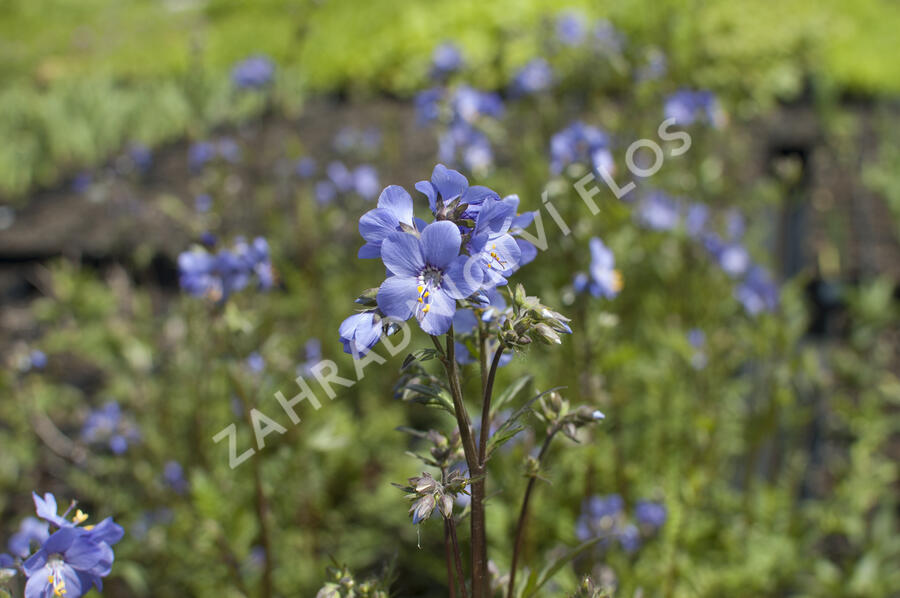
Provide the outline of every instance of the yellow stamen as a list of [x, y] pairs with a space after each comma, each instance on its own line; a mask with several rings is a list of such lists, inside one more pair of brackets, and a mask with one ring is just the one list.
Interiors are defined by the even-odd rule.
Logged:
[[88, 519], [88, 515], [79, 509], [78, 509], [73, 517], [73, 521], [76, 525], [81, 523]]
[[417, 291], [420, 295], [423, 292], [424, 288], [422, 285], [418, 285], [417, 287]]
[[417, 302], [421, 303], [423, 302], [423, 298], [422, 297], [418, 297], [417, 300]]
[[425, 291], [423, 295], [423, 297], [427, 297], [426, 298], [430, 295], [430, 292], [429, 291]]
[[423, 313], [427, 313], [429, 310], [431, 305], [427, 304], [422, 308]]

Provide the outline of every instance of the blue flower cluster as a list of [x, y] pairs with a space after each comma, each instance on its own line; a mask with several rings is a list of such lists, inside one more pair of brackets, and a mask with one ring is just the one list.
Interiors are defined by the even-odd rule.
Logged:
[[79, 509], [69, 518], [69, 513], [74, 507], [74, 502], [63, 515], [58, 514], [57, 501], [53, 494], [47, 493], [42, 497], [33, 492], [36, 514], [40, 519], [29, 517], [23, 520], [18, 532], [10, 538], [8, 545], [11, 554], [0, 554], [0, 568], [16, 573], [18, 566], [28, 579], [25, 585], [25, 598], [79, 598], [89, 592], [93, 586], [102, 590], [102, 579], [110, 573], [114, 559], [113, 546], [120, 541], [124, 534], [124, 530], [109, 517], [95, 525], [81, 526], [89, 517]]
[[588, 125], [576, 120], [567, 127], [553, 135], [550, 142], [551, 170], [552, 174], [559, 174], [569, 165], [575, 163], [582, 163], [590, 165], [596, 171], [602, 169], [612, 173], [614, 166], [608, 136], [598, 128]]
[[666, 119], [675, 119], [676, 123], [683, 126], [688, 126], [698, 122], [703, 122], [715, 126], [721, 124], [722, 116], [716, 97], [710, 90], [697, 90], [681, 89], [668, 96], [664, 105], [664, 115]]
[[191, 295], [216, 301], [224, 301], [233, 293], [246, 288], [254, 278], [261, 290], [269, 290], [274, 284], [274, 274], [269, 255], [269, 246], [264, 238], [258, 237], [248, 244], [242, 237], [237, 239], [232, 249], [222, 249], [215, 253], [211, 253], [202, 248], [197, 248], [181, 253], [178, 258], [181, 287]]
[[132, 421], [123, 414], [118, 402], [112, 401], [102, 407], [90, 412], [83, 425], [81, 435], [85, 442], [92, 444], [106, 444], [114, 454], [121, 455], [126, 451], [130, 443], [137, 442], [141, 437], [139, 431]]
[[383, 189], [376, 208], [360, 217], [359, 230], [365, 242], [359, 252], [359, 258], [381, 258], [389, 274], [376, 293], [377, 310], [370, 310], [348, 317], [340, 327], [340, 337], [346, 353], [364, 353], [376, 344], [382, 333], [382, 319], [404, 321], [414, 317], [427, 334], [440, 335], [448, 331], [457, 312], [457, 301], [476, 296], [476, 301], [489, 302], [485, 294], [507, 283], [507, 277], [536, 255], [536, 248], [525, 240], [514, 237], [533, 219], [533, 214], [517, 215], [519, 200], [517, 196], [502, 198], [488, 187], [472, 186], [461, 173], [438, 163], [430, 179], [416, 184], [416, 189], [426, 197], [435, 221], [428, 223], [415, 217], [412, 197], [401, 187], [393, 185]]
[[340, 194], [354, 193], [366, 200], [374, 199], [378, 192], [379, 184], [378, 173], [374, 166], [366, 164], [361, 165], [351, 170], [343, 162], [335, 160], [326, 165], [326, 179], [318, 182], [315, 187], [315, 197], [318, 203], [323, 204], [331, 203]]
[[667, 518], [667, 511], [664, 504], [652, 501], [642, 500], [635, 504], [633, 521], [626, 516], [624, 500], [617, 493], [604, 496], [595, 495], [584, 501], [581, 512], [576, 522], [575, 533], [579, 540], [585, 541], [597, 538], [603, 538], [598, 544], [601, 548], [610, 548], [614, 539], [628, 553], [636, 552], [644, 540], [653, 536], [664, 524]]
[[636, 216], [638, 223], [650, 229], [660, 231], [672, 231], [682, 225], [688, 236], [700, 242], [716, 265], [730, 277], [738, 281], [734, 294], [749, 315], [755, 316], [764, 311], [773, 311], [778, 307], [779, 295], [778, 288], [771, 276], [762, 266], [754, 263], [742, 240], [745, 228], [744, 217], [736, 210], [731, 210], [725, 215], [726, 233], [724, 237], [714, 228], [709, 208], [703, 203], [684, 204], [681, 200], [673, 198], [658, 190], [654, 190], [647, 193], [637, 204]]
[[200, 141], [191, 145], [188, 150], [188, 165], [193, 172], [198, 172], [218, 157], [228, 163], [235, 163], [239, 161], [241, 157], [241, 150], [238, 144], [232, 139], [228, 137], [224, 137], [216, 141]]

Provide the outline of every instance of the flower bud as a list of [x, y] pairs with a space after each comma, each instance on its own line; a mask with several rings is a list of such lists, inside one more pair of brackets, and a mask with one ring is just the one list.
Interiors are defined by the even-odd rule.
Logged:
[[443, 516], [448, 519], [452, 516], [453, 505], [454, 503], [454, 498], [449, 494], [444, 494], [440, 499], [439, 509]]

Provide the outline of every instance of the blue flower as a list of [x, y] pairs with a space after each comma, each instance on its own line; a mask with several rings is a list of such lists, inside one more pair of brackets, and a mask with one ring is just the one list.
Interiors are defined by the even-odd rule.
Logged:
[[426, 124], [437, 120], [440, 115], [440, 103], [445, 91], [442, 88], [436, 87], [423, 90], [416, 95], [414, 99], [414, 104], [418, 124]]
[[640, 533], [637, 527], [633, 524], [627, 524], [617, 532], [616, 536], [623, 549], [628, 553], [634, 553], [640, 548], [641, 542]]
[[652, 531], [659, 529], [665, 522], [667, 518], [667, 511], [664, 504], [652, 501], [638, 501], [635, 506], [635, 518], [640, 526], [648, 528]]
[[265, 368], [265, 361], [261, 354], [254, 351], [248, 356], [246, 360], [246, 364], [250, 371], [254, 373], [261, 373]]
[[576, 121], [552, 136], [550, 145], [551, 163], [551, 171], [555, 174], [560, 174], [566, 166], [575, 163], [587, 163], [595, 170], [603, 169], [611, 173], [614, 168], [607, 135], [597, 128], [586, 125], [580, 121]]
[[755, 316], [764, 311], [774, 311], [778, 304], [778, 289], [771, 277], [762, 267], [756, 265], [750, 268], [744, 280], [735, 290], [735, 297], [741, 302], [745, 309], [751, 316]]
[[24, 519], [19, 526], [19, 530], [10, 537], [8, 544], [9, 551], [14, 555], [23, 558], [27, 558], [32, 552], [32, 543], [41, 544], [49, 537], [49, 526], [47, 522], [29, 516]]
[[636, 79], [639, 81], [646, 81], [659, 79], [666, 75], [668, 66], [665, 54], [658, 50], [653, 49], [648, 52], [647, 63], [639, 68], [636, 73]]
[[438, 221], [426, 226], [418, 237], [408, 233], [392, 233], [382, 242], [382, 261], [393, 275], [383, 282], [377, 294], [378, 306], [385, 315], [404, 321], [415, 316], [424, 331], [432, 335], [441, 335], [449, 330], [456, 310], [456, 300], [466, 298], [478, 289], [482, 282], [481, 268], [469, 262], [469, 258], [460, 255], [461, 233], [454, 223], [447, 221]]
[[503, 115], [504, 109], [503, 102], [497, 93], [483, 91], [467, 86], [460, 86], [455, 92], [451, 100], [451, 107], [455, 118], [459, 118], [470, 123], [483, 116], [498, 118]]
[[360, 165], [352, 172], [353, 180], [353, 189], [361, 198], [369, 200], [375, 197], [378, 192], [379, 186], [377, 171], [374, 166], [368, 165]]
[[544, 58], [535, 58], [524, 65], [514, 76], [511, 86], [512, 95], [526, 95], [540, 92], [549, 89], [554, 83], [554, 73], [549, 63]]
[[685, 229], [688, 235], [694, 238], [698, 238], [706, 229], [706, 225], [709, 215], [709, 209], [705, 204], [699, 203], [692, 203], [687, 207], [685, 215]]
[[142, 144], [132, 144], [129, 149], [128, 153], [129, 157], [138, 171], [145, 172], [152, 166], [152, 152], [148, 147]]
[[191, 145], [188, 151], [188, 160], [189, 166], [192, 170], [197, 171], [201, 169], [208, 163], [214, 159], [216, 155], [216, 149], [213, 143], [206, 141], [201, 141]]
[[432, 76], [439, 78], [444, 77], [460, 69], [463, 65], [463, 57], [458, 47], [453, 42], [444, 42], [436, 47], [432, 55]]
[[214, 255], [200, 249], [183, 252], [179, 256], [178, 261], [181, 287], [191, 295], [216, 301], [224, 301], [233, 293], [244, 289], [255, 276], [260, 290], [267, 290], [274, 286], [274, 273], [270, 259], [268, 243], [263, 237], [256, 237], [251, 244], [241, 238], [237, 239], [232, 250], [223, 249]]
[[91, 412], [84, 422], [81, 433], [84, 440], [89, 443], [107, 443], [114, 454], [120, 455], [126, 451], [130, 442], [134, 442], [140, 439], [140, 435], [136, 427], [123, 415], [120, 407], [117, 402], [111, 401], [102, 407]]
[[188, 484], [184, 477], [184, 471], [182, 465], [178, 462], [174, 460], [170, 460], [165, 463], [163, 471], [163, 478], [166, 484], [176, 492], [180, 494], [184, 493], [188, 489]]
[[317, 202], [322, 205], [331, 203], [337, 195], [337, 190], [332, 182], [328, 181], [319, 181], [316, 185], [314, 191], [314, 195]]
[[582, 274], [577, 275], [574, 284], [576, 291], [581, 292], [587, 290], [595, 297], [613, 298], [623, 289], [623, 283], [621, 275], [615, 268], [615, 258], [611, 250], [598, 238], [594, 237], [589, 242], [591, 261], [588, 275]]
[[620, 529], [622, 520], [624, 516], [624, 502], [621, 496], [616, 493], [604, 496], [593, 495], [583, 503], [581, 513], [576, 522], [576, 535], [580, 541], [585, 541], [600, 536], [609, 536], [614, 534]]
[[273, 62], [265, 56], [258, 55], [246, 58], [235, 65], [231, 74], [234, 85], [239, 88], [246, 89], [256, 89], [264, 87], [270, 83], [274, 75], [275, 68]]
[[493, 163], [493, 150], [487, 137], [465, 121], [457, 120], [444, 131], [439, 138], [439, 149], [438, 156], [441, 161], [452, 163], [460, 163], [470, 171], [478, 171], [488, 169]]
[[704, 121], [711, 125], [716, 126], [720, 120], [720, 114], [717, 99], [711, 91], [701, 90], [697, 91], [682, 89], [668, 96], [665, 102], [664, 109], [665, 119], [674, 119], [677, 124], [687, 126], [699, 121]]
[[427, 197], [432, 213], [437, 213], [439, 199], [444, 207], [454, 200], [459, 199], [461, 204], [466, 204], [468, 207], [462, 217], [475, 220], [485, 200], [489, 198], [499, 199], [499, 195], [487, 187], [481, 186], [469, 186], [468, 181], [465, 176], [455, 170], [449, 169], [441, 163], [435, 166], [430, 181], [420, 181], [414, 187]]
[[556, 34], [559, 41], [563, 44], [569, 46], [574, 46], [580, 44], [583, 40], [586, 34], [586, 24], [583, 15], [577, 12], [571, 11], [561, 13], [557, 18], [556, 23]]
[[42, 370], [46, 367], [47, 363], [47, 358], [46, 354], [42, 351], [37, 349], [33, 349], [29, 354], [29, 365], [30, 369]]
[[506, 278], [518, 268], [521, 251], [516, 241], [508, 232], [515, 216], [516, 204], [488, 197], [483, 203], [477, 217], [476, 222], [468, 248], [470, 253], [477, 261], [482, 268], [483, 288], [490, 288], [507, 284]]
[[359, 225], [360, 234], [366, 242], [359, 250], [358, 257], [363, 259], [381, 257], [381, 242], [392, 233], [404, 230], [403, 225], [412, 230], [414, 224], [413, 207], [412, 199], [406, 190], [396, 185], [390, 185], [383, 190], [379, 196], [376, 208], [367, 212], [360, 218]]
[[655, 191], [648, 194], [639, 204], [637, 208], [637, 218], [641, 224], [653, 230], [662, 231], [669, 231], [674, 229], [678, 226], [680, 218], [679, 207], [677, 203], [662, 192]]
[[304, 157], [297, 161], [294, 168], [295, 174], [302, 179], [306, 179], [311, 177], [316, 173], [317, 163], [315, 159], [311, 157]]
[[102, 578], [110, 573], [114, 557], [111, 546], [122, 538], [122, 528], [107, 520], [89, 531], [82, 528], [64, 527], [49, 536], [38, 551], [23, 563], [23, 568], [28, 579], [25, 588], [25, 598], [49, 598], [54, 597], [79, 598], [88, 592], [93, 585], [102, 590]]
[[212, 205], [212, 198], [207, 194], [200, 194], [195, 197], [195, 210], [200, 213], [205, 213], [209, 211]]
[[374, 311], [367, 311], [349, 316], [341, 324], [339, 328], [339, 335], [345, 353], [353, 355], [365, 355], [379, 342], [382, 332], [383, 326], [380, 316]]
[[515, 239], [520, 251], [520, 256], [517, 268], [529, 263], [536, 258], [538, 251], [536, 246], [531, 242], [519, 237], [524, 233], [524, 229], [531, 225], [537, 213], [536, 211], [532, 211], [521, 213], [518, 212], [520, 200], [518, 196], [514, 194], [503, 197], [503, 201], [513, 206], [513, 210], [515, 214], [510, 225], [509, 232]]

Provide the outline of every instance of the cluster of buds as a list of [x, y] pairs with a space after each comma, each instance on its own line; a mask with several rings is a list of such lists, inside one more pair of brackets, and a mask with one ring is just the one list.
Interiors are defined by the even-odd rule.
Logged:
[[385, 336], [391, 336], [401, 329], [400, 323], [384, 316], [384, 314], [378, 309], [377, 298], [378, 287], [365, 289], [353, 302], [364, 307], [374, 315], [374, 320], [376, 323], [380, 322], [383, 328], [383, 332]]
[[605, 419], [605, 415], [601, 411], [585, 406], [581, 406], [575, 409], [571, 408], [569, 402], [556, 391], [552, 391], [541, 397], [536, 415], [547, 424], [549, 430], [557, 429], [573, 440], [577, 441], [576, 434], [577, 430], [584, 426], [596, 423]]
[[[449, 439], [443, 434], [435, 430], [429, 430], [426, 434], [426, 438], [431, 442], [432, 446], [429, 451], [432, 458], [434, 466], [444, 469], [448, 468], [452, 463], [456, 463], [462, 460], [464, 456], [458, 431], [456, 431]], [[451, 472], [452, 475], [457, 472]]]
[[352, 573], [345, 565], [341, 567], [329, 567], [328, 572], [330, 580], [316, 593], [316, 598], [388, 598], [389, 594], [384, 582], [377, 580], [367, 580], [359, 582], [355, 579]]
[[513, 315], [504, 321], [500, 331], [500, 339], [504, 346], [515, 348], [521, 348], [536, 340], [549, 344], [561, 344], [561, 334], [571, 334], [572, 330], [569, 325], [570, 319], [542, 304], [539, 298], [527, 295], [523, 286], [519, 283], [512, 294], [513, 302]]
[[408, 493], [406, 498], [412, 501], [410, 512], [413, 524], [418, 524], [430, 518], [436, 507], [445, 519], [451, 518], [455, 497], [459, 494], [464, 493], [469, 480], [456, 469], [447, 474], [443, 483], [437, 480], [429, 473], [425, 472], [420, 476], [409, 478], [409, 486], [398, 486]]

